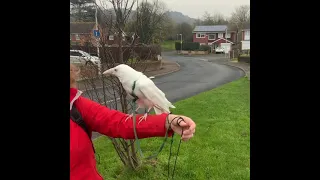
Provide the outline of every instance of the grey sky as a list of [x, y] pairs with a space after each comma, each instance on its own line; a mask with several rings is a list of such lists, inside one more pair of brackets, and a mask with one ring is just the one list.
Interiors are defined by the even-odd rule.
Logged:
[[[229, 17], [235, 8], [236, 7], [242, 5], [250, 5], [250, 0], [159, 0], [162, 1], [166, 4], [168, 9], [172, 11], [177, 11], [183, 13], [183, 14], [193, 18], [201, 18], [203, 15], [205, 11], [206, 11], [211, 14], [218, 12], [228, 17]], [[97, 0], [97, 4], [101, 4], [100, 2], [105, 0]], [[106, 3], [108, 7], [112, 4]], [[143, 0], [138, 0], [141, 1]]]
[[173, 11], [177, 11], [189, 16], [189, 17], [196, 18], [201, 18], [203, 15], [205, 11], [206, 11], [211, 14], [215, 13], [213, 12], [218, 12], [224, 15], [229, 17], [235, 8], [236, 7], [242, 5], [250, 5], [250, 0], [161, 0], [166, 3], [168, 8]]

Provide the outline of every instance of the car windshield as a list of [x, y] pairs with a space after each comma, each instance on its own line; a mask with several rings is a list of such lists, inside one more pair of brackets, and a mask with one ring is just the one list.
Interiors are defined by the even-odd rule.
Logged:
[[86, 56], [90, 56], [91, 55], [86, 52], [82, 51], [82, 54]]

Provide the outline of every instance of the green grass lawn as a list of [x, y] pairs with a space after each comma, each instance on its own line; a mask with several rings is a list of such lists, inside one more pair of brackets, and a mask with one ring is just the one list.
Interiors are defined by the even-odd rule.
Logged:
[[164, 41], [161, 45], [163, 51], [168, 51], [175, 50], [175, 41], [171, 41], [167, 40], [169, 41]]
[[250, 54], [241, 54], [240, 57], [250, 57]]
[[[180, 148], [175, 175], [175, 180], [249, 180], [250, 176], [250, 88], [249, 81], [245, 78], [226, 84], [214, 89], [175, 103], [176, 108], [172, 113], [181, 114], [191, 117], [196, 122], [197, 126], [195, 136], [188, 142], [183, 142]], [[156, 163], [147, 163], [140, 168], [137, 172], [133, 172], [124, 168], [115, 151], [110, 141], [105, 137], [101, 137], [94, 141], [97, 153], [100, 157], [100, 162], [98, 165], [98, 170], [106, 180], [112, 180], [116, 179], [125, 180], [159, 180], [166, 179], [167, 173], [167, 165], [170, 145], [168, 142], [160, 154]], [[145, 156], [150, 155], [158, 149], [164, 138], [152, 138], [140, 140], [142, 150]], [[177, 150], [179, 137], [176, 136], [173, 147], [173, 153]], [[173, 165], [174, 156], [171, 159]], [[170, 165], [171, 169], [174, 166]]]
[[234, 58], [230, 61], [233, 62], [238, 62], [238, 58]]

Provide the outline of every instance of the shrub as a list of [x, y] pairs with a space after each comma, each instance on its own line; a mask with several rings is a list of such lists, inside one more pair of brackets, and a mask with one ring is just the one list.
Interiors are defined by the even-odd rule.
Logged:
[[[182, 50], [191, 51], [195, 51], [199, 49], [200, 47], [200, 43], [196, 42], [183, 42], [182, 45]], [[175, 48], [176, 50], [180, 50], [181, 48], [181, 43], [179, 42], [175, 42]]]
[[175, 50], [177, 50], [177, 51], [181, 49], [181, 43], [179, 42], [175, 42]]
[[208, 45], [201, 45], [199, 49], [199, 51], [207, 51], [211, 52], [211, 47]]

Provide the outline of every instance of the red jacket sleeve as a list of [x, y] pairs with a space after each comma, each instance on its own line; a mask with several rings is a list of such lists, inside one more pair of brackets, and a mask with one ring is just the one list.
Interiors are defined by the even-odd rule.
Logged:
[[[75, 103], [85, 122], [89, 127], [93, 131], [95, 131], [110, 137], [117, 138], [130, 139], [134, 139], [133, 119], [131, 118], [125, 121], [127, 115], [123, 113], [116, 110], [111, 110], [106, 107], [99, 104], [89, 99], [83, 97], [79, 97], [79, 98]], [[165, 124], [167, 115], [166, 113], [159, 115], [148, 115], [146, 121], [142, 121], [139, 125], [138, 122], [141, 115], [137, 115], [136, 118], [137, 119], [136, 126], [137, 134], [139, 139], [150, 137], [164, 137], [166, 132]], [[168, 135], [171, 136], [173, 132], [169, 131]]]

